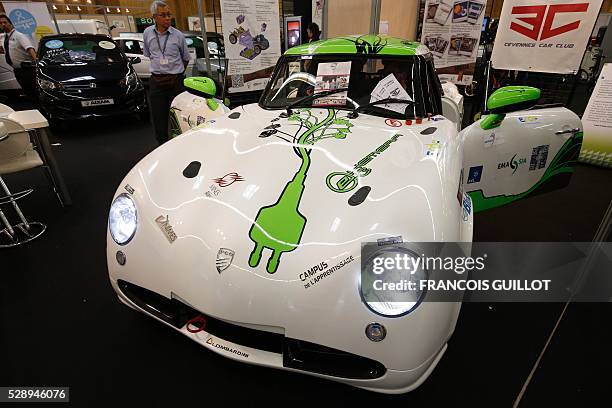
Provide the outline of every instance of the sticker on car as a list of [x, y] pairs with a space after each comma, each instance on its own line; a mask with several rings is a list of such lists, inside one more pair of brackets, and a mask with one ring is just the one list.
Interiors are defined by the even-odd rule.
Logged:
[[63, 47], [64, 45], [63, 41], [59, 40], [50, 40], [45, 43], [46, 48], [53, 49], [59, 49]]
[[114, 43], [110, 41], [101, 41], [97, 44], [102, 48], [108, 50], [115, 49], [116, 47], [115, 43]]

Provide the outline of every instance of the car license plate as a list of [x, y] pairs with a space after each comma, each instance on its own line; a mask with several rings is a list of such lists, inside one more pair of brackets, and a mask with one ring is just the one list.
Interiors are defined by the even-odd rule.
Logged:
[[106, 99], [101, 99], [82, 101], [81, 103], [83, 107], [97, 106], [104, 105], [110, 105], [114, 104], [114, 100], [112, 98], [108, 98]]

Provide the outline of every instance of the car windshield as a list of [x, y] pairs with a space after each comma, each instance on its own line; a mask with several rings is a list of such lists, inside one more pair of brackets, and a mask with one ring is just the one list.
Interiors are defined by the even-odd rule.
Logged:
[[63, 39], [56, 39], [43, 41], [39, 50], [39, 58], [44, 61], [51, 64], [88, 63], [111, 63], [124, 61], [122, 55], [115, 43], [109, 39], [75, 38], [67, 38]]
[[[324, 54], [316, 55], [286, 56], [282, 57], [260, 101], [261, 106], [268, 109], [280, 109], [295, 104], [295, 107], [332, 107], [340, 109], [353, 109], [359, 107], [369, 114], [385, 117], [400, 118], [413, 118], [441, 114], [441, 86], [435, 71], [431, 56], [388, 56], [366, 55]], [[388, 98], [401, 101], [405, 103], [384, 103], [364, 106]], [[316, 97], [319, 92], [325, 96]]]

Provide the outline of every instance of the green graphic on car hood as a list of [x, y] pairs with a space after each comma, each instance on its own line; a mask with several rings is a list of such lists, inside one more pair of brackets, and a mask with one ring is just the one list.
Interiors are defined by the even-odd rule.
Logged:
[[249, 265], [256, 268], [261, 261], [262, 253], [265, 248], [270, 249], [272, 253], [267, 263], [266, 270], [270, 273], [275, 273], [279, 266], [281, 254], [292, 251], [299, 245], [308, 219], [299, 210], [299, 206], [304, 190], [304, 183], [311, 163], [310, 152], [304, 145], [310, 145], [327, 138], [345, 139], [352, 125], [348, 119], [336, 117], [336, 111], [328, 109], [325, 118], [320, 120], [309, 108], [294, 112], [288, 117], [288, 121], [300, 123], [300, 129], [307, 129], [301, 134], [296, 136], [296, 145], [294, 150], [302, 162], [294, 177], [288, 182], [275, 203], [260, 209], [249, 231], [249, 237], [256, 244], [249, 258]]

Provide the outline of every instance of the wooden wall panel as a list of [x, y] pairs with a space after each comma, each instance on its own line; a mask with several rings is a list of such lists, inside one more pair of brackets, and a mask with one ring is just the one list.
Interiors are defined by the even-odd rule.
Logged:
[[371, 0], [328, 0], [328, 28], [327, 37], [331, 38], [344, 35], [359, 34], [368, 34], [370, 25], [371, 5]]
[[381, 7], [380, 21], [387, 21], [389, 26], [388, 34], [397, 37], [409, 40], [416, 40], [417, 17], [419, 5], [419, 0], [382, 0]]

